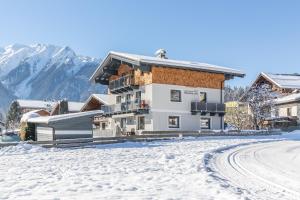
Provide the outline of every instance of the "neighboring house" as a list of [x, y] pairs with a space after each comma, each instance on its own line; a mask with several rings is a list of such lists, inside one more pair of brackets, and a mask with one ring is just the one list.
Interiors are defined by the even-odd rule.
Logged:
[[89, 111], [93, 110], [97, 110], [101, 109], [101, 106], [104, 105], [108, 105], [109, 103], [108, 104], [109, 99], [109, 95], [105, 94], [92, 94], [85, 102], [81, 108], [81, 112]]
[[282, 118], [283, 117], [287, 117], [296, 120], [299, 125], [300, 123], [300, 93], [296, 93], [294, 94], [288, 95], [277, 99], [274, 101], [275, 105], [275, 107], [273, 110], [272, 117]]
[[[95, 110], [100, 110], [102, 106], [109, 105], [109, 99], [111, 95], [105, 94], [92, 94], [86, 101], [82, 107], [81, 110], [81, 112], [83, 112]], [[108, 124], [109, 126], [111, 120], [108, 118], [100, 116], [96, 116], [94, 119], [93, 126], [93, 136], [95, 137], [112, 136], [112, 134], [110, 130], [108, 128]]]
[[38, 110], [42, 110], [51, 111], [53, 106], [57, 103], [55, 102], [50, 101], [34, 100], [27, 100], [19, 99], [15, 101], [17, 101], [21, 109], [21, 113], [23, 114], [29, 112], [29, 111]]
[[260, 85], [267, 84], [271, 86], [272, 91], [277, 92], [280, 94], [285, 95], [290, 94], [296, 90], [300, 90], [300, 74], [276, 74], [261, 72], [253, 83], [250, 88], [256, 85]]
[[79, 113], [64, 114], [52, 116], [44, 117], [39, 117], [31, 118], [27, 120], [28, 127], [26, 137], [36, 141], [47, 141], [63, 139], [87, 138], [93, 138], [93, 121], [95, 116], [104, 113], [100, 110], [95, 110], [97, 111], [77, 112]]
[[75, 102], [64, 100], [58, 102], [54, 105], [50, 114], [51, 116], [54, 115], [66, 114], [71, 113], [75, 113], [80, 112], [84, 104], [85, 103], [79, 102]]
[[37, 117], [45, 116], [49, 116], [51, 114], [47, 111], [42, 109], [43, 110], [33, 110], [23, 114], [21, 119], [20, 122], [21, 122], [20, 125], [20, 132], [19, 137], [20, 135], [21, 140], [26, 140], [26, 129], [28, 128], [28, 124], [27, 123], [29, 119]]
[[157, 51], [157, 57], [146, 56], [115, 52], [110, 52], [91, 77], [91, 82], [108, 85], [108, 105], [102, 106], [103, 114], [98, 117], [110, 121], [102, 127], [104, 132], [111, 131], [113, 135], [128, 134], [138, 134], [150, 132], [186, 132], [215, 129], [224, 129], [224, 123], [225, 106], [224, 101], [224, 82], [235, 77], [244, 77], [244, 73], [240, 71], [228, 68], [202, 63], [167, 59], [164, 50]]
[[[256, 86], [261, 86], [266, 84], [269, 85], [274, 95], [274, 106], [271, 110], [270, 117], [267, 118], [265, 124], [270, 125], [271, 123], [273, 127], [289, 126], [290, 124], [294, 124], [295, 119], [297, 122], [297, 117], [299, 118], [299, 110], [298, 106], [299, 102], [297, 99], [298, 96], [300, 96], [299, 91], [300, 93], [300, 74], [295, 73], [293, 74], [276, 74], [261, 72], [256, 79], [252, 84], [248, 90]], [[247, 100], [245, 99], [246, 95], [241, 98], [241, 101], [246, 102]], [[298, 121], [299, 124], [299, 119]]]

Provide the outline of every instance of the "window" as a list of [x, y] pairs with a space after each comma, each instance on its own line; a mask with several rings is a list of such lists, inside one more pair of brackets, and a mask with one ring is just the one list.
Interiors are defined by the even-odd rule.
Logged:
[[201, 118], [200, 121], [200, 125], [201, 129], [210, 129], [211, 127], [211, 119], [209, 118]]
[[206, 92], [200, 92], [200, 96], [199, 99], [201, 103], [206, 103], [207, 101], [207, 96]]
[[121, 118], [121, 123], [120, 124], [121, 128], [125, 128], [126, 126], [126, 118]]
[[116, 104], [120, 104], [121, 102], [122, 97], [120, 96], [116, 96]]
[[145, 128], [145, 117], [144, 116], [140, 116], [139, 118], [138, 116], [138, 128], [136, 129], [140, 130], [144, 130]]
[[179, 116], [169, 116], [169, 121], [168, 119], [169, 123], [168, 121], [169, 125], [169, 128], [179, 128]]
[[126, 94], [126, 101], [129, 102], [131, 101], [132, 94]]
[[171, 97], [171, 101], [174, 102], [181, 102], [181, 91], [179, 90], [171, 90], [171, 95], [170, 93]]
[[102, 123], [101, 125], [101, 129], [104, 130], [106, 129], [106, 123]]
[[135, 99], [136, 97], [135, 102], [138, 103], [141, 101], [141, 91], [137, 91], [139, 92], [136, 92]]
[[292, 116], [291, 108], [287, 108], [287, 116]]

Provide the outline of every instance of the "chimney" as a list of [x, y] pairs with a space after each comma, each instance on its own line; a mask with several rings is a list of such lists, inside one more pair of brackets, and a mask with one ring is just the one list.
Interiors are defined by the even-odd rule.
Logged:
[[158, 49], [155, 53], [155, 56], [159, 58], [165, 59], [169, 59], [166, 57], [166, 50], [162, 49]]

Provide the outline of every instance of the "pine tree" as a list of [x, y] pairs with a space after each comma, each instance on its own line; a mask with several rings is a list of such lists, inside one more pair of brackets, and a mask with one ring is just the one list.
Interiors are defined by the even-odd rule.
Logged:
[[20, 106], [18, 102], [17, 101], [13, 101], [10, 106], [9, 110], [7, 114], [6, 121], [6, 128], [15, 129], [19, 124], [22, 116], [20, 115], [22, 115]]

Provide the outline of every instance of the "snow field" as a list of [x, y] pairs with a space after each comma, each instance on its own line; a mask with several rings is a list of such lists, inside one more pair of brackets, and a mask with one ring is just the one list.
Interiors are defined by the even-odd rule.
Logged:
[[204, 138], [200, 139], [190, 139], [143, 143], [130, 143], [99, 146], [95, 148], [63, 149], [46, 149], [26, 144], [22, 144], [15, 147], [7, 147], [0, 150], [0, 157], [1, 161], [0, 168], [0, 199], [115, 199], [231, 199], [240, 199], [240, 196], [222, 186], [205, 172], [203, 162], [203, 157], [205, 153], [219, 147], [252, 141], [256, 139], [211, 139]]

